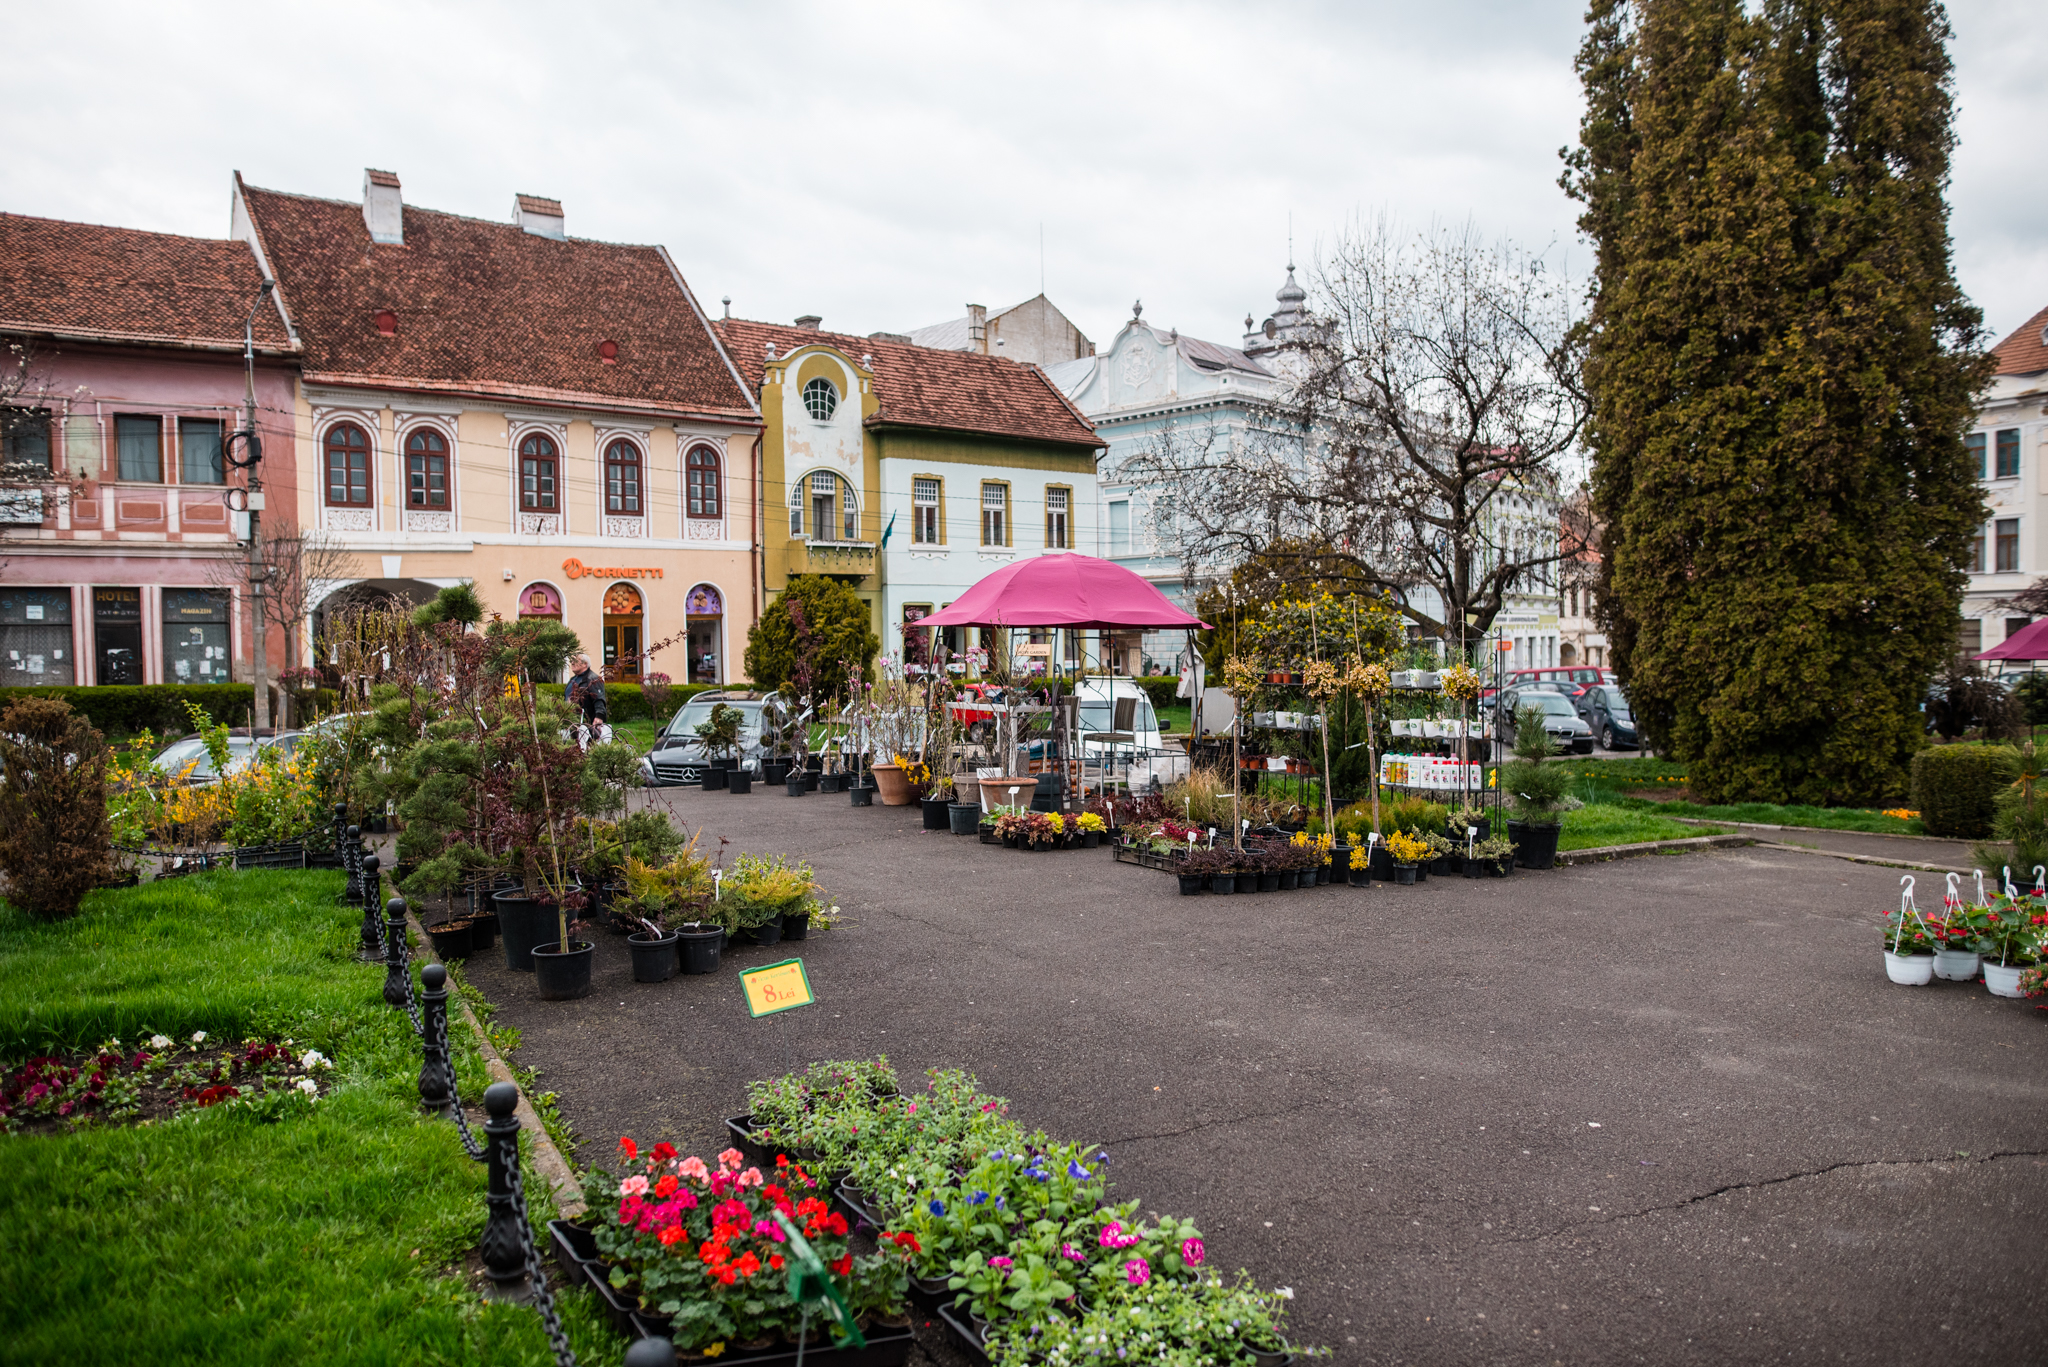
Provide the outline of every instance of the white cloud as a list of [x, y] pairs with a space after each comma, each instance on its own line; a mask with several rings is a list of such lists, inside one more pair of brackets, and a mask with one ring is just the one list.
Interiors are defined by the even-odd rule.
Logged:
[[[1356, 213], [1462, 220], [1588, 261], [1571, 228], [1576, 208], [1556, 189], [1557, 149], [1576, 137], [1582, 4], [1363, 5], [695, 6], [424, 5], [374, 2], [342, 6], [98, 4], [21, 8], [8, 20], [13, 137], [0, 169], [0, 203], [10, 210], [206, 235], [225, 233], [230, 170], [271, 188], [354, 199], [366, 164], [398, 171], [411, 204], [504, 220], [515, 190], [561, 197], [574, 235], [666, 243], [708, 306], [731, 293], [736, 314], [780, 320], [815, 311], [844, 331], [898, 330], [959, 315], [966, 300], [1002, 307], [1037, 292], [1041, 222], [1047, 290], [1092, 337], [1107, 339], [1141, 296], [1149, 319], [1221, 341], [1235, 338], [1247, 312], [1264, 317], [1283, 273], [1289, 212], [1302, 261]], [[1955, 7], [1963, 110], [1954, 199], [1958, 268], [2001, 332], [2048, 302], [2047, 193], [2022, 159], [2026, 131], [2048, 125], [2038, 72], [2044, 41], [2019, 4], [1983, 0]]]

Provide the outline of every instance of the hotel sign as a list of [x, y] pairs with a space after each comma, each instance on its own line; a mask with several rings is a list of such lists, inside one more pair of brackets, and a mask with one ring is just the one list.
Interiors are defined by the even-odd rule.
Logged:
[[585, 565], [578, 559], [573, 557], [563, 561], [562, 568], [566, 578], [573, 580], [584, 577], [615, 579], [660, 579], [665, 576], [661, 567], [594, 567]]

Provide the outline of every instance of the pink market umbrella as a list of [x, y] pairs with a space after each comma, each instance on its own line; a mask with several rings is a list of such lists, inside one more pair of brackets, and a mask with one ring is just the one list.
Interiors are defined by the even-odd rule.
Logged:
[[2010, 660], [2029, 661], [2048, 660], [2048, 618], [2029, 625], [1997, 646], [1977, 654], [1974, 658], [1980, 660]]
[[951, 605], [916, 622], [919, 627], [971, 626], [1095, 628], [1205, 628], [1209, 625], [1178, 608], [1142, 577], [1112, 562], [1071, 552], [1019, 560], [982, 578]]

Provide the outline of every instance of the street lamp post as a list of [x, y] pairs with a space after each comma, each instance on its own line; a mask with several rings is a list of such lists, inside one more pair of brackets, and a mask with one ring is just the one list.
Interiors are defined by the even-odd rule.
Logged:
[[[262, 457], [261, 443], [256, 431], [256, 397], [254, 391], [253, 320], [276, 286], [274, 280], [265, 278], [245, 320], [245, 421], [242, 429], [230, 435], [225, 448], [226, 460], [237, 469], [247, 470], [247, 509], [249, 521], [249, 579], [251, 595], [253, 635], [253, 697], [252, 730], [270, 726], [267, 690], [266, 631], [264, 585], [269, 568], [263, 563], [260, 525], [263, 497], [258, 465]], [[243, 451], [239, 458], [234, 452], [238, 441]]]

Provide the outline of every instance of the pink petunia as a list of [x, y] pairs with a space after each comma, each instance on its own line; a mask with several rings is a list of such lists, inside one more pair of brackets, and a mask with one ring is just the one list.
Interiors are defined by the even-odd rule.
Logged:
[[1191, 1237], [1183, 1241], [1181, 1253], [1184, 1264], [1191, 1267], [1202, 1265], [1206, 1256], [1205, 1247], [1201, 1238]]
[[1106, 1248], [1113, 1248], [1118, 1247], [1117, 1236], [1121, 1229], [1121, 1223], [1112, 1221], [1103, 1228], [1099, 1237], [1099, 1246]]
[[1135, 1287], [1145, 1285], [1150, 1279], [1151, 1272], [1148, 1262], [1142, 1257], [1130, 1259], [1124, 1266], [1129, 1284]]
[[1013, 1260], [1006, 1256], [993, 1256], [988, 1260], [990, 1266], [1007, 1274], [1013, 1266]]
[[1063, 1257], [1078, 1263], [1084, 1263], [1087, 1257], [1070, 1242], [1062, 1243], [1060, 1252]]
[[749, 1189], [759, 1187], [763, 1184], [764, 1178], [758, 1168], [749, 1167], [738, 1175], [737, 1184], [741, 1189]]
[[649, 1187], [649, 1183], [647, 1177], [643, 1175], [636, 1175], [624, 1179], [620, 1184], [620, 1190], [622, 1197], [640, 1197], [645, 1195]]
[[683, 1160], [679, 1170], [684, 1177], [701, 1183], [708, 1180], [709, 1171], [702, 1159], [695, 1156], [691, 1156]]
[[744, 1162], [744, 1155], [736, 1149], [729, 1148], [718, 1155], [718, 1160], [722, 1168], [734, 1171], [738, 1170]]

